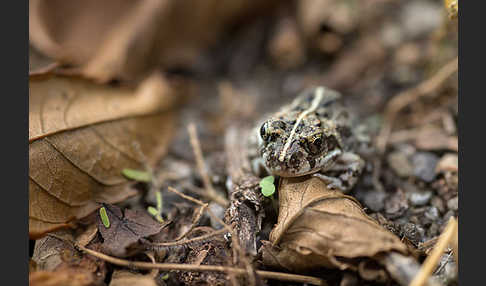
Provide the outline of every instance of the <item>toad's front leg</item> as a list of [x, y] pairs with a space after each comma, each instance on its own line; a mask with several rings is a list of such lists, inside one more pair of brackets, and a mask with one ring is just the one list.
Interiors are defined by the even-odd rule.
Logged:
[[320, 172], [314, 174], [313, 176], [317, 177], [328, 183], [328, 187], [332, 189], [338, 189], [344, 192], [346, 192], [353, 188], [362, 172], [365, 165], [364, 160], [358, 155], [354, 153], [350, 152], [345, 152], [339, 156], [332, 166], [321, 170]]

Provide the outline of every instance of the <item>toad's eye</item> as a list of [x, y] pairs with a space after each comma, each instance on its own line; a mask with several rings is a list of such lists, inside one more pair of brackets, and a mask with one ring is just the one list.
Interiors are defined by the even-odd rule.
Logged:
[[307, 141], [307, 146], [306, 146], [309, 153], [313, 155], [317, 155], [327, 150], [327, 145], [325, 141], [323, 141], [322, 137], [318, 137]]
[[261, 138], [265, 141], [267, 141], [269, 136], [268, 131], [269, 127], [268, 129], [268, 122], [264, 122], [261, 127], [260, 130], [260, 134]]
[[267, 121], [263, 123], [260, 129], [260, 135], [263, 140], [267, 142], [274, 141], [282, 134], [285, 132], [285, 128], [286, 126], [285, 122], [284, 122], [280, 120], [276, 120], [274, 121]]

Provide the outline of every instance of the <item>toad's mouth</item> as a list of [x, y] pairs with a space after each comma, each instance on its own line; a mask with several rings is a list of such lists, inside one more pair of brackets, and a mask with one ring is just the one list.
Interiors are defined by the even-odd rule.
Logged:
[[271, 174], [283, 177], [295, 177], [308, 175], [330, 168], [334, 163], [337, 157], [341, 154], [341, 150], [335, 149], [324, 156], [312, 157], [303, 157], [302, 154], [292, 153], [288, 154], [283, 161], [277, 160], [278, 152], [272, 153], [263, 153], [263, 160], [267, 169]]

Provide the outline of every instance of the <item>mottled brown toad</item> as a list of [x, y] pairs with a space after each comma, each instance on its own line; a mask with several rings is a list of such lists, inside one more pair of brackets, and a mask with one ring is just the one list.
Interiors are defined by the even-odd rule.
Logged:
[[254, 152], [252, 162], [254, 170], [260, 174], [257, 170], [262, 170], [257, 166], [263, 166], [267, 173], [283, 177], [294, 177], [312, 174], [329, 183], [328, 187], [347, 191], [354, 186], [365, 164], [362, 158], [353, 151], [366, 136], [356, 136], [354, 126], [353, 118], [346, 108], [339, 102], [340, 94], [333, 90], [321, 86], [314, 88], [308, 89], [303, 92], [291, 103], [285, 106], [258, 125], [250, 142]]

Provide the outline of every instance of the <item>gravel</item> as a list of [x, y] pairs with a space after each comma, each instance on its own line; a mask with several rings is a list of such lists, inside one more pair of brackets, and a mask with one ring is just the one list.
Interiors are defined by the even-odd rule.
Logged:
[[432, 182], [435, 178], [436, 174], [435, 172], [435, 168], [439, 160], [439, 159], [435, 154], [428, 152], [418, 152], [412, 156], [413, 174], [418, 178], [426, 182]]

